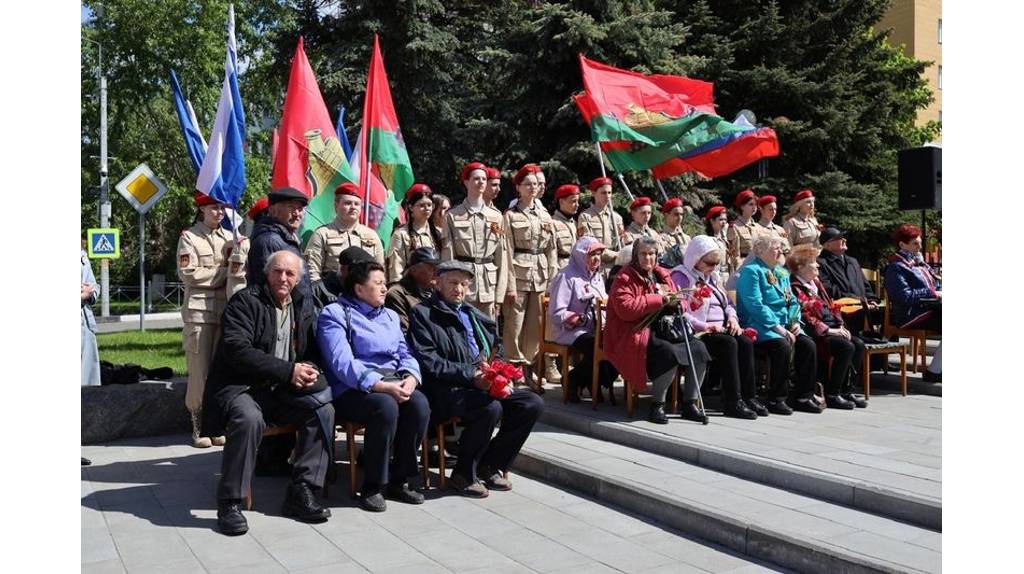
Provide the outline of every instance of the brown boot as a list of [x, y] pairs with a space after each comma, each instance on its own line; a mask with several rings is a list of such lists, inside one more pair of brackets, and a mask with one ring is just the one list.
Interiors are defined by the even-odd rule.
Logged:
[[212, 442], [210, 438], [200, 436], [200, 430], [201, 410], [197, 410], [193, 411], [190, 411], [192, 426], [192, 446], [196, 448], [208, 448], [212, 446]]

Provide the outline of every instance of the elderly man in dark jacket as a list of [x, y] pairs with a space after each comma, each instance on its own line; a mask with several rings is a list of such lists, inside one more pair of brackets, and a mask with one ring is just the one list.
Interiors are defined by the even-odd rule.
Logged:
[[[482, 363], [502, 356], [501, 344], [494, 321], [464, 301], [473, 273], [471, 265], [458, 261], [446, 261], [439, 265], [437, 271], [437, 289], [431, 298], [411, 309], [409, 334], [410, 344], [420, 366], [424, 392], [429, 400], [433, 421], [443, 420], [452, 416], [459, 416], [465, 427], [459, 442], [458, 460], [451, 474], [450, 485], [462, 495], [478, 498], [488, 497], [489, 490], [511, 490], [511, 484], [502, 475], [511, 465], [542, 412], [544, 404], [540, 396], [520, 388], [503, 400], [491, 397], [481, 369]], [[500, 419], [501, 427], [497, 435], [491, 438]]]
[[243, 534], [249, 529], [240, 508], [241, 500], [250, 491], [257, 450], [267, 423], [294, 425], [299, 431], [291, 480], [282, 513], [307, 522], [320, 522], [330, 517], [330, 510], [317, 503], [314, 492], [322, 488], [330, 462], [334, 413], [329, 397], [314, 392], [327, 383], [316, 365], [319, 355], [314, 336], [314, 310], [311, 299], [303, 295], [297, 286], [303, 273], [303, 262], [298, 255], [282, 249], [267, 259], [265, 282], [248, 286], [230, 299], [222, 319], [222, 334], [211, 365], [205, 390], [204, 431], [226, 436], [220, 482], [218, 486], [218, 526], [224, 534]]
[[[881, 324], [883, 319], [879, 305], [879, 298], [874, 292], [872, 286], [864, 276], [858, 260], [846, 254], [847, 242], [845, 233], [832, 226], [824, 229], [820, 235], [819, 240], [823, 248], [818, 258], [819, 270], [819, 278], [832, 300], [846, 297], [858, 299], [865, 302], [870, 313], [871, 325]], [[864, 330], [865, 322], [863, 309], [843, 319], [852, 334], [859, 334]]]
[[[297, 234], [304, 217], [308, 199], [302, 192], [290, 187], [284, 187], [272, 191], [268, 194], [269, 206], [265, 211], [258, 215], [254, 225], [246, 267], [246, 285], [266, 284], [266, 277], [264, 273], [264, 266], [271, 254], [281, 250], [287, 250], [302, 257], [299, 238]], [[308, 277], [304, 272], [299, 287], [304, 297], [311, 299], [312, 291]]]
[[432, 296], [437, 266], [440, 262], [438, 252], [430, 247], [420, 247], [413, 250], [409, 258], [408, 264], [400, 281], [390, 287], [386, 295], [385, 306], [394, 311], [398, 315], [402, 331], [407, 334], [409, 329], [409, 316], [412, 308]]

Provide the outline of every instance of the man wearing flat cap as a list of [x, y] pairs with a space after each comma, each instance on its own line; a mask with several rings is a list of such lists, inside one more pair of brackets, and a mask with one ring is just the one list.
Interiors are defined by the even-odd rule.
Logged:
[[[424, 391], [430, 403], [433, 421], [441, 421], [453, 416], [460, 417], [464, 430], [459, 441], [458, 460], [449, 480], [450, 486], [465, 497], [484, 498], [493, 490], [509, 491], [512, 487], [503, 474], [511, 465], [542, 412], [545, 404], [539, 396], [524, 389], [516, 389], [505, 399], [491, 397], [483, 372], [489, 362], [502, 358], [502, 347], [495, 321], [465, 302], [474, 276], [474, 267], [460, 261], [445, 261], [438, 266], [437, 289], [430, 299], [412, 308], [409, 331], [410, 345], [420, 366]], [[491, 437], [500, 420], [501, 424], [498, 434]]]
[[398, 316], [403, 333], [408, 334], [409, 326], [409, 314], [412, 308], [430, 297], [433, 293], [437, 268], [440, 261], [437, 251], [429, 247], [420, 247], [413, 250], [401, 280], [390, 287], [386, 295], [384, 306], [395, 311]]
[[502, 259], [503, 228], [501, 211], [486, 205], [483, 195], [487, 185], [486, 166], [479, 162], [472, 162], [463, 167], [460, 176], [467, 193], [463, 203], [450, 209], [446, 214], [444, 227], [442, 231], [443, 243], [441, 254], [442, 261], [459, 261], [471, 265], [474, 275], [465, 298], [468, 302], [492, 319], [496, 319], [500, 303], [498, 299], [499, 275]]
[[[301, 257], [300, 240], [297, 233], [302, 223], [309, 198], [299, 190], [287, 186], [271, 191], [268, 195], [268, 208], [257, 216], [253, 230], [246, 267], [246, 285], [266, 284], [264, 267], [270, 255], [281, 250], [288, 250]], [[308, 298], [312, 295], [308, 275], [304, 273], [297, 288]]]
[[[879, 304], [880, 300], [871, 284], [865, 278], [858, 260], [851, 256], [846, 255], [847, 247], [846, 233], [834, 227], [826, 227], [822, 232], [819, 239], [823, 248], [817, 260], [819, 265], [819, 278], [832, 300], [848, 297], [857, 299], [865, 303], [870, 314], [869, 319], [871, 325], [880, 325], [884, 319]], [[858, 336], [865, 328], [865, 318], [863, 309], [843, 318], [850, 332]]]
[[602, 255], [602, 274], [607, 278], [609, 271], [616, 263], [619, 251], [624, 247], [623, 236], [625, 229], [621, 216], [614, 211], [611, 200], [612, 194], [612, 179], [605, 177], [599, 177], [591, 181], [588, 186], [593, 198], [593, 204], [578, 215], [577, 236], [581, 237], [587, 235], [594, 237], [606, 247]]
[[305, 251], [305, 257], [310, 281], [319, 301], [332, 296], [337, 296], [337, 292], [327, 294], [331, 290], [324, 285], [324, 277], [338, 272], [338, 257], [343, 250], [351, 246], [359, 247], [371, 254], [378, 263], [385, 265], [385, 256], [382, 243], [376, 232], [359, 222], [362, 206], [361, 194], [358, 186], [347, 181], [336, 188], [334, 204], [336, 215], [332, 222], [316, 229], [310, 236]]

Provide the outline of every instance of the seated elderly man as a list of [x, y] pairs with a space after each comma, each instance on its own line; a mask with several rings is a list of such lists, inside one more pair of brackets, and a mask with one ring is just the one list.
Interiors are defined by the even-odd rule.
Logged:
[[249, 528], [240, 508], [242, 500], [250, 490], [257, 450], [268, 423], [294, 425], [298, 430], [291, 481], [288, 487], [282, 513], [305, 522], [323, 522], [332, 512], [317, 502], [314, 492], [322, 488], [330, 462], [334, 414], [326, 381], [316, 364], [319, 359], [318, 347], [314, 339], [314, 302], [298, 288], [304, 269], [302, 258], [290, 251], [283, 250], [272, 253], [265, 265], [266, 282], [251, 284], [232, 298], [227, 305], [222, 320], [222, 334], [210, 367], [205, 394], [204, 436], [226, 436], [220, 480], [217, 491], [219, 528], [222, 533], [232, 535], [244, 534]]
[[410, 256], [401, 280], [391, 286], [386, 295], [384, 306], [394, 311], [398, 315], [402, 332], [408, 334], [409, 326], [409, 315], [411, 308], [429, 298], [433, 292], [437, 267], [440, 261], [437, 251], [430, 247], [420, 247], [413, 250]]
[[[498, 335], [496, 323], [464, 300], [474, 273], [471, 266], [459, 261], [445, 261], [438, 266], [437, 289], [430, 299], [411, 309], [409, 339], [421, 369], [424, 393], [428, 396], [434, 421], [459, 416], [465, 428], [459, 442], [458, 459], [450, 479], [451, 486], [465, 497], [485, 498], [491, 490], [511, 490], [511, 485], [501, 473], [508, 469], [524, 443], [543, 410], [543, 399], [526, 389], [516, 389], [506, 399], [491, 398], [482, 370], [487, 362], [502, 357], [501, 339]], [[497, 435], [491, 436], [500, 419], [501, 427]]]
[[[834, 227], [827, 227], [821, 233], [819, 239], [823, 249], [817, 259], [820, 269], [819, 279], [832, 299], [849, 298], [857, 299], [865, 303], [870, 314], [869, 319], [872, 326], [881, 324], [884, 318], [879, 303], [880, 299], [874, 292], [873, 288], [864, 276], [857, 259], [846, 254], [848, 248], [846, 233]], [[851, 334], [859, 334], [865, 327], [865, 313], [863, 309], [843, 318]]]

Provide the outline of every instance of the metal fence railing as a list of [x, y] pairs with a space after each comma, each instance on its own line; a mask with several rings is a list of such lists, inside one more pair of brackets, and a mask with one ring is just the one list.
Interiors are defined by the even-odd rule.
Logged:
[[[149, 280], [146, 286], [146, 312], [168, 312], [180, 309], [184, 299], [184, 285], [180, 282], [162, 282]], [[110, 293], [110, 310], [112, 315], [138, 314], [140, 306], [140, 289], [138, 285], [111, 285], [109, 289]]]

